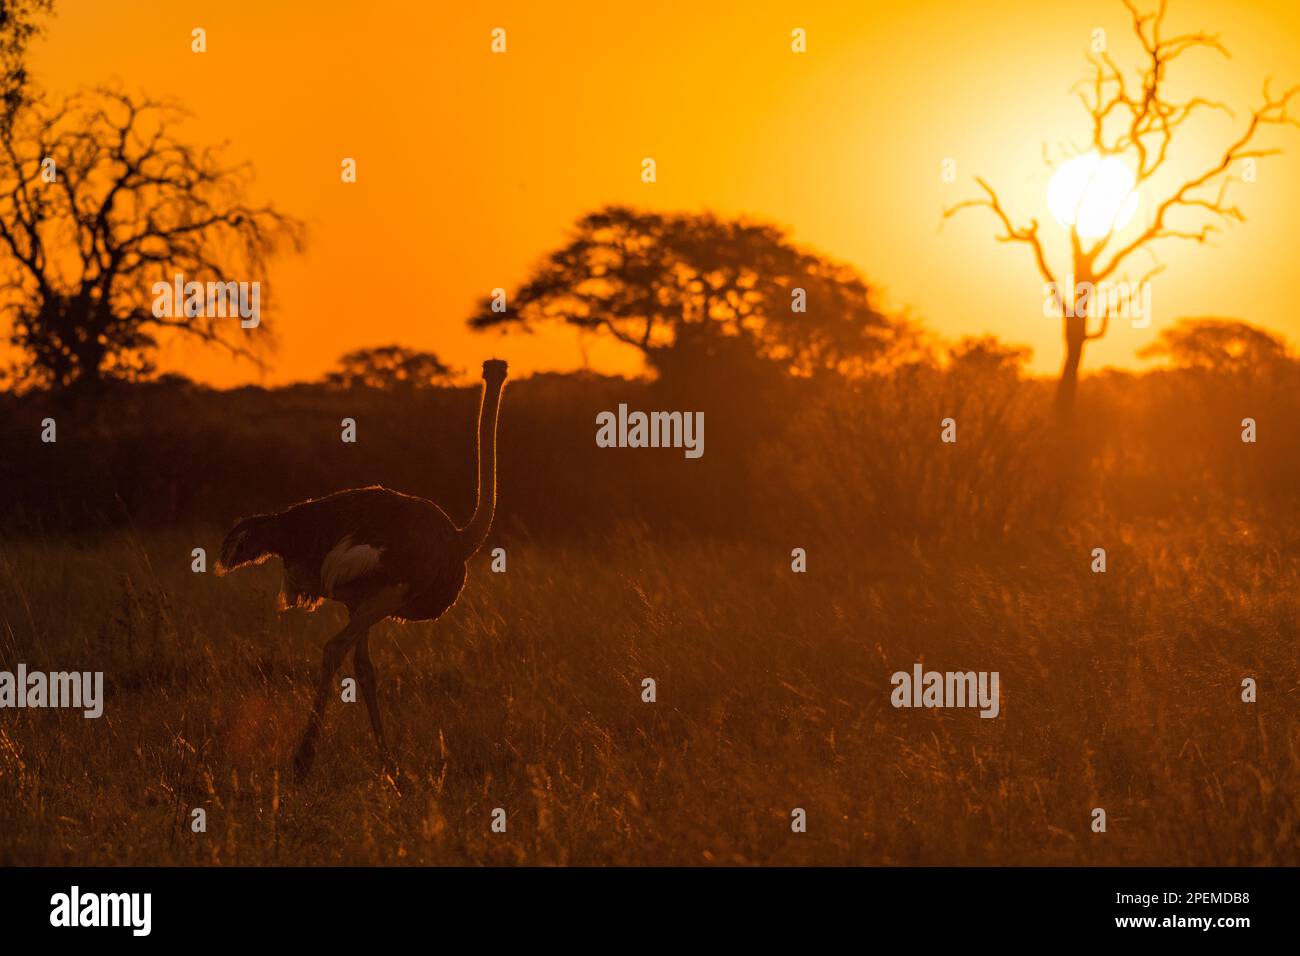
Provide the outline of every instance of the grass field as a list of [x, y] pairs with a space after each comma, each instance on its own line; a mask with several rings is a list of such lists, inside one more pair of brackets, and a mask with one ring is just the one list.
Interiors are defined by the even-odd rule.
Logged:
[[[791, 573], [788, 548], [667, 542], [633, 530], [592, 550], [510, 546], [508, 572], [494, 575], [481, 554], [460, 602], [437, 624], [381, 625], [372, 637], [383, 709], [400, 768], [396, 784], [381, 772], [363, 705], [332, 701], [316, 771], [303, 787], [292, 783], [287, 761], [305, 714], [323, 640], [341, 625], [341, 611], [275, 613], [278, 564], [218, 577], [189, 571], [191, 547], [215, 548], [220, 534], [110, 537], [92, 543], [10, 542], [0, 549], [0, 666], [104, 670], [108, 701], [101, 720], [55, 710], [0, 711], [0, 864], [1295, 864], [1300, 862], [1300, 724], [1296, 570], [1255, 529], [1220, 527], [1130, 529], [1111, 543], [1107, 574], [1089, 573], [1091, 543], [1043, 546], [1040, 553], [947, 555], [810, 545], [808, 573]], [[938, 670], [999, 670], [1002, 716], [986, 721], [973, 710], [894, 710], [888, 677], [919, 661]], [[1244, 676], [1259, 680], [1259, 703], [1240, 701]], [[791, 809], [807, 810], [807, 833], [791, 832]], [[493, 808], [507, 810], [507, 833], [490, 832]], [[1107, 833], [1091, 832], [1092, 808], [1107, 810]], [[207, 810], [207, 833], [190, 831], [192, 809]], [[657, 680], [657, 702], [641, 702], [642, 678]]]

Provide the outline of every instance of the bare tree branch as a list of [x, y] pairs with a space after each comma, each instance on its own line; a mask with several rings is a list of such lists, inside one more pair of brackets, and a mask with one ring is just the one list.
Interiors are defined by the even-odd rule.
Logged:
[[963, 209], [977, 207], [989, 208], [1000, 219], [1005, 231], [1002, 235], [995, 237], [1002, 242], [1021, 242], [1030, 246], [1040, 273], [1047, 282], [1055, 284], [1056, 280], [1048, 264], [1038, 233], [1039, 222], [1031, 218], [1028, 226], [1016, 227], [1004, 209], [995, 191], [984, 179], [977, 177], [976, 181], [985, 192], [985, 198], [963, 201], [943, 211], [943, 219], [947, 220]]

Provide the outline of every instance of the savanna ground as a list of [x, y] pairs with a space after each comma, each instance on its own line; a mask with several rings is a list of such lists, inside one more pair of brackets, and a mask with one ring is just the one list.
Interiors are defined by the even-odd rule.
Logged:
[[[1300, 807], [1300, 724], [1295, 707], [1297, 572], [1251, 535], [1223, 527], [1224, 546], [1208, 548], [1152, 527], [1113, 550], [1107, 575], [1065, 555], [971, 555], [959, 564], [906, 553], [813, 550], [807, 574], [791, 574], [787, 556], [734, 546], [668, 546], [631, 530], [597, 550], [511, 549], [507, 573], [491, 574], [480, 556], [463, 600], [437, 624], [381, 625], [372, 641], [400, 771], [396, 787], [381, 772], [363, 705], [333, 701], [317, 771], [304, 787], [292, 784], [287, 760], [302, 724], [322, 640], [340, 621], [332, 612], [273, 614], [278, 578], [270, 566], [222, 578], [187, 571], [188, 538], [117, 535], [87, 546], [42, 543], [8, 548], [0, 572], [3, 659], [40, 667], [83, 666], [107, 671], [107, 711], [98, 721], [61, 711], [7, 711], [0, 728], [0, 862], [8, 864], [866, 864], [1296, 864]], [[919, 660], [936, 669], [998, 669], [1002, 676], [1002, 716], [982, 720], [974, 710], [893, 710], [888, 675]], [[1239, 683], [1244, 675], [1264, 675], [1258, 704], [1242, 704]], [[490, 833], [492, 808], [507, 809], [508, 833]], [[208, 833], [191, 833], [190, 811], [207, 808]], [[808, 832], [791, 833], [791, 808], [807, 809]], [[1107, 809], [1108, 832], [1091, 833], [1091, 808]], [[641, 679], [657, 680], [658, 702], [641, 702]]]
[[[473, 490], [473, 388], [396, 396], [361, 391], [136, 389], [80, 411], [35, 397], [1, 401], [0, 669], [105, 671], [105, 716], [50, 710], [0, 710], [0, 864], [1297, 864], [1300, 859], [1300, 652], [1297, 644], [1300, 363], [1278, 357], [1266, 367], [1102, 375], [1085, 381], [1076, 427], [1053, 424], [1046, 384], [1023, 379], [1012, 356], [985, 342], [931, 365], [856, 384], [785, 383], [776, 398], [726, 382], [718, 392], [573, 375], [512, 383], [502, 408], [500, 518], [489, 547], [506, 547], [509, 570], [493, 574], [481, 552], [460, 602], [435, 624], [381, 624], [370, 639], [398, 778], [383, 774], [363, 704], [332, 700], [316, 769], [305, 786], [292, 783], [288, 759], [304, 721], [323, 643], [342, 623], [340, 610], [275, 612], [278, 563], [221, 576], [190, 571], [194, 546], [213, 554], [233, 518], [370, 481], [431, 497], [463, 519]], [[635, 408], [707, 408], [706, 455], [693, 462], [676, 450], [595, 449], [594, 414], [623, 400]], [[920, 662], [929, 670], [998, 670], [1002, 711], [893, 709], [889, 675]], [[342, 414], [358, 419], [359, 445], [338, 443]], [[59, 417], [58, 444], [38, 443], [44, 415]], [[957, 418], [958, 443], [941, 444], [939, 421]], [[791, 548], [807, 548], [808, 572], [791, 573]], [[1243, 417], [1258, 419], [1258, 442], [1241, 441]], [[791, 832], [792, 809], [807, 810], [807, 833]], [[191, 832], [193, 809], [207, 810], [207, 833]], [[1241, 700], [1245, 677], [1258, 681], [1258, 703]], [[496, 807], [507, 810], [507, 833], [490, 832]], [[1107, 549], [1107, 572], [1091, 571], [1095, 547]], [[643, 678], [657, 681], [657, 701], [642, 702]], [[1107, 811], [1106, 833], [1091, 831], [1095, 807]]]

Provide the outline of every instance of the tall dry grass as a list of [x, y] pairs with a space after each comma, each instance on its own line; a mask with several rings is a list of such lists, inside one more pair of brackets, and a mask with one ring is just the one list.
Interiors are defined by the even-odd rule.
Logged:
[[[0, 570], [0, 663], [106, 671], [107, 709], [99, 721], [57, 711], [7, 711], [0, 722], [0, 864], [710, 864], [1296, 864], [1300, 831], [1300, 722], [1297, 718], [1296, 570], [1274, 543], [1225, 525], [1219, 544], [1153, 527], [1131, 530], [1113, 545], [1108, 575], [1089, 574], [1085, 551], [952, 557], [883, 550], [813, 548], [807, 575], [790, 574], [787, 554], [735, 545], [682, 544], [631, 531], [599, 549], [512, 547], [505, 575], [476, 562], [464, 599], [439, 623], [380, 626], [373, 640], [384, 708], [400, 759], [399, 789], [381, 775], [363, 706], [334, 701], [316, 775], [303, 787], [287, 782], [287, 757], [302, 722], [322, 640], [340, 621], [330, 613], [273, 615], [275, 572], [270, 566], [226, 578], [189, 573], [186, 536], [115, 537], [90, 547], [49, 543], [6, 546]], [[989, 721], [972, 711], [898, 711], [889, 706], [889, 675], [919, 660], [931, 668], [1000, 670], [1003, 714]], [[1248, 674], [1260, 678], [1260, 702], [1242, 704], [1238, 684]], [[490, 811], [507, 809], [508, 833], [490, 833]], [[808, 810], [808, 833], [790, 832], [792, 808]], [[1107, 809], [1108, 833], [1089, 831], [1093, 807]], [[192, 809], [207, 809], [208, 833], [190, 832]], [[641, 702], [641, 680], [656, 678], [658, 702]]]

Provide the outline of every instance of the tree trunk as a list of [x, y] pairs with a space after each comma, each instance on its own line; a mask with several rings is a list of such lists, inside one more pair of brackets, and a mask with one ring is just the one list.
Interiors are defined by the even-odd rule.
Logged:
[[1056, 410], [1059, 416], [1066, 421], [1072, 418], [1077, 390], [1079, 368], [1086, 339], [1086, 316], [1064, 317], [1065, 332], [1064, 337], [1066, 349], [1065, 359], [1056, 393]]

